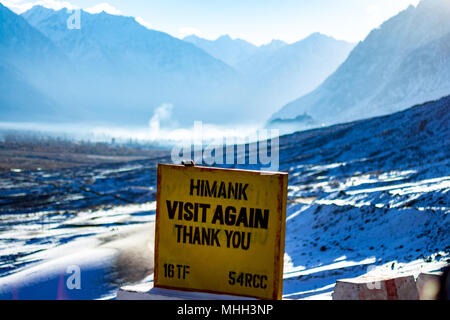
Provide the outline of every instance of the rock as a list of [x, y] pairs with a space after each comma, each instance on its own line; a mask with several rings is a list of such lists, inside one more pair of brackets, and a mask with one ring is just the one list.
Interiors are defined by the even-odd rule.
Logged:
[[357, 278], [338, 280], [335, 286], [333, 294], [332, 293], [333, 300], [418, 300], [419, 297], [415, 281], [413, 276], [406, 276], [395, 278], [362, 276]]
[[416, 284], [420, 300], [437, 300], [440, 287], [440, 274], [432, 273], [420, 273], [416, 281]]

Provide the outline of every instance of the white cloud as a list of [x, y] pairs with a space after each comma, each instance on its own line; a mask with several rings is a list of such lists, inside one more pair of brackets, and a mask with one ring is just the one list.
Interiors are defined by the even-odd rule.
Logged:
[[145, 27], [149, 29], [152, 29], [152, 25], [141, 17], [136, 17], [135, 20], [140, 24]]
[[[17, 0], [2, 0], [3, 4], [15, 12], [19, 14], [24, 12], [30, 9], [36, 5], [41, 5], [47, 8], [58, 10], [65, 8], [73, 10], [74, 9], [78, 9], [81, 8], [67, 1], [53, 0], [41, 0], [37, 1]], [[121, 11], [116, 8], [108, 3], [104, 2], [96, 5], [92, 7], [84, 9], [86, 11], [90, 13], [99, 13], [103, 11], [110, 14], [116, 15], [120, 15]]]
[[183, 27], [179, 29], [179, 34], [180, 38], [182, 38], [189, 35], [195, 35], [200, 36], [201, 32], [197, 29], [192, 27]]
[[78, 7], [66, 1], [50, 0], [31, 1], [15, 0], [2, 0], [2, 4], [19, 14], [24, 12], [30, 9], [36, 5], [41, 5], [47, 8], [58, 10], [65, 8], [72, 9], [77, 9]]
[[86, 8], [85, 11], [91, 13], [99, 13], [104, 11], [105, 12], [109, 14], [116, 15], [120, 15], [121, 13], [122, 12], [113, 6], [105, 2], [103, 3], [101, 3], [89, 8]]

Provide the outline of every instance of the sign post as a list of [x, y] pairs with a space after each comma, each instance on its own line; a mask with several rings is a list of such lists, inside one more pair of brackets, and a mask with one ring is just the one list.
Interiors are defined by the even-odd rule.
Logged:
[[156, 210], [154, 286], [161, 288], [237, 295], [265, 299], [282, 299], [282, 285], [287, 189], [288, 177], [287, 173], [278, 173], [172, 165], [159, 164], [157, 175], [157, 206]]

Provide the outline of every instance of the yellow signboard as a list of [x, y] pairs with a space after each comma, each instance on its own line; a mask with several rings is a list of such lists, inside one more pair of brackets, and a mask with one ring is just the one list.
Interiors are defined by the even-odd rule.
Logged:
[[160, 164], [158, 168], [157, 181], [157, 193], [154, 285], [156, 287], [229, 294], [267, 299], [282, 299], [282, 285], [287, 189], [288, 176], [286, 173], [278, 173], [210, 168], [191, 166], [164, 165]]

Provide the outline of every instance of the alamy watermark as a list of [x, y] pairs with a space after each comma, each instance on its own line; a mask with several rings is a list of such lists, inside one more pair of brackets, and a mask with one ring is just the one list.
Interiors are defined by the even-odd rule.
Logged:
[[67, 28], [71, 30], [76, 29], [81, 29], [81, 11], [80, 9], [76, 9], [72, 10], [73, 9], [67, 9], [67, 13], [70, 14], [70, 15], [66, 21]]
[[77, 265], [71, 265], [66, 268], [66, 274], [70, 274], [66, 281], [66, 287], [70, 290], [81, 290], [81, 270], [79, 266]]
[[[262, 171], [279, 171], [279, 130], [275, 129], [261, 129], [247, 136], [233, 137], [229, 136], [217, 137], [208, 140], [203, 131], [203, 125], [201, 121], [195, 121], [192, 138], [183, 140], [183, 142], [178, 143], [172, 148], [171, 159], [174, 164], [179, 164], [185, 161], [192, 161], [197, 165], [205, 164], [208, 165], [254, 165]], [[206, 145], [204, 141], [208, 141]]]
[[[381, 288], [381, 281], [374, 281], [372, 282], [368, 282], [367, 284], [367, 288], [370, 290], [380, 290]], [[367, 273], [369, 273], [377, 269], [377, 267], [372, 265], [367, 268]]]

